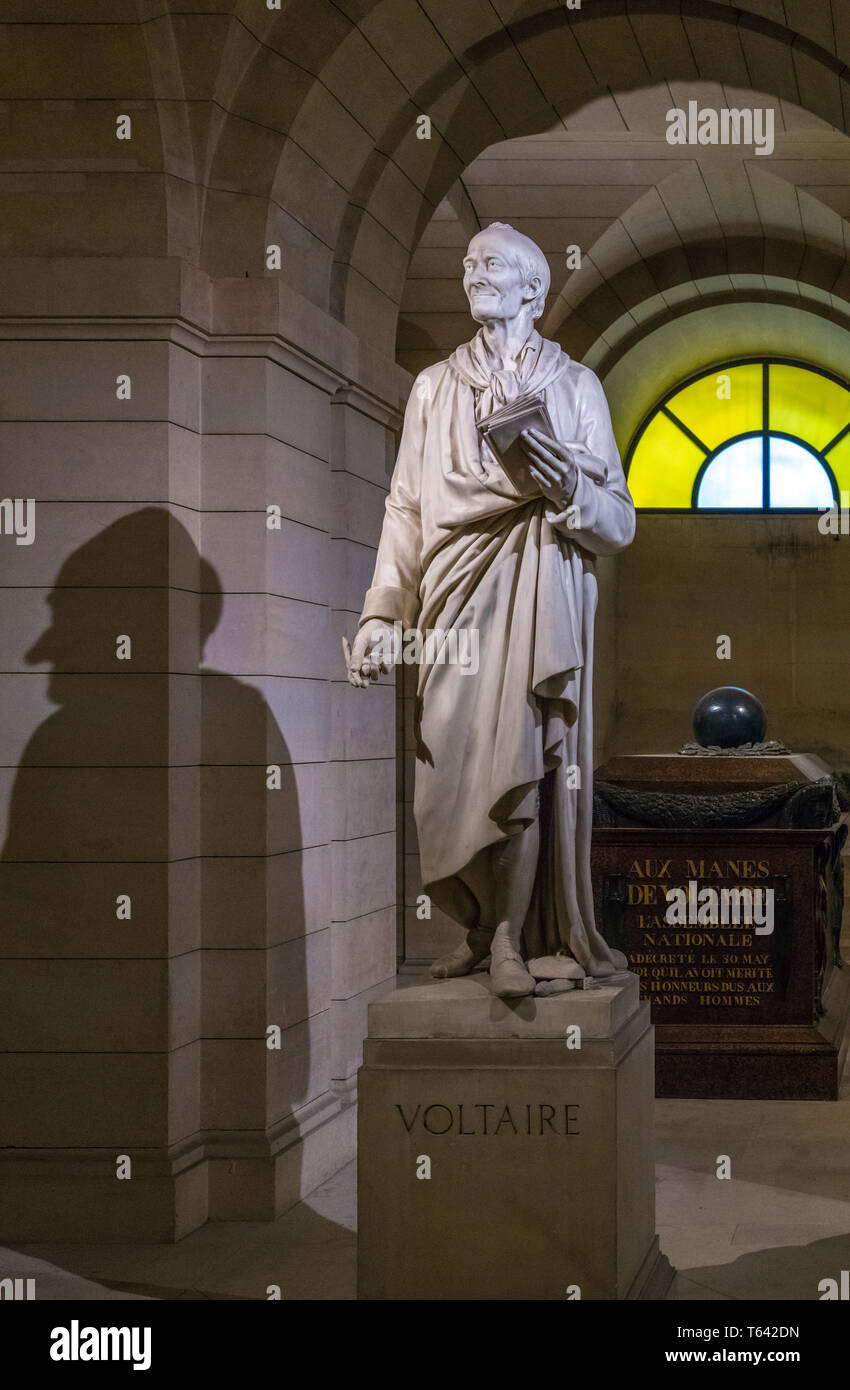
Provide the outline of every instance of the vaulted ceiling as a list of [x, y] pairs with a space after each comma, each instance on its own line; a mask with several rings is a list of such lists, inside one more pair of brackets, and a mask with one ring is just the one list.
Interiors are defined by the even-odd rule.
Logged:
[[[846, 267], [850, 230], [850, 139], [810, 112], [760, 92], [700, 82], [670, 82], [596, 99], [543, 134], [493, 144], [473, 161], [437, 209], [412, 258], [402, 300], [398, 338], [398, 358], [411, 372], [441, 358], [470, 333], [471, 323], [460, 279], [460, 262], [470, 235], [493, 220], [509, 222], [538, 242], [551, 265], [552, 289], [541, 329], [583, 360], [608, 367], [647, 330], [694, 308], [740, 298], [801, 306], [843, 324], [850, 318], [850, 279]], [[758, 107], [772, 111], [775, 133], [773, 153], [760, 155], [751, 147], [670, 145], [667, 140], [667, 112], [694, 99], [701, 108]], [[580, 268], [566, 258], [569, 247], [580, 247]]]
[[[750, 292], [786, 295], [843, 315], [845, 286], [843, 133], [850, 129], [850, 0], [584, 0], [577, 10], [558, 0], [281, 0], [277, 10], [260, 0], [62, 0], [62, 24], [37, 22], [55, 16], [56, 0], [8, 0], [18, 57], [7, 75], [1, 120], [31, 159], [5, 172], [15, 215], [0, 220], [0, 241], [7, 255], [125, 256], [182, 259], [213, 278], [275, 276], [288, 293], [329, 313], [351, 332], [352, 351], [393, 357], [397, 342], [410, 365], [451, 345], [457, 292], [440, 259], [479, 221], [506, 217], [539, 232], [558, 270], [548, 323], [576, 352], [600, 361], [654, 314], [675, 313], [688, 296], [738, 287], [737, 276], [758, 277]], [[697, 89], [716, 104], [776, 103], [780, 114], [777, 150], [769, 159], [723, 150], [699, 154], [665, 145], [663, 109], [692, 99]], [[104, 144], [103, 131], [120, 111], [133, 115], [133, 140]], [[566, 278], [563, 243], [582, 245], [584, 267]], [[267, 245], [281, 246], [281, 269], [266, 267]], [[430, 139], [419, 139], [422, 115], [430, 118]]]

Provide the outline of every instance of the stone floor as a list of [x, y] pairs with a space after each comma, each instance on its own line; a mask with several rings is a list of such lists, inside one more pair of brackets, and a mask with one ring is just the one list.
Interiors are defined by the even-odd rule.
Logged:
[[[661, 1246], [679, 1272], [669, 1295], [673, 1299], [815, 1299], [819, 1281], [850, 1267], [850, 1085], [837, 1103], [797, 1102], [658, 1101], [657, 1106], [657, 1217]], [[210, 1224], [175, 1245], [28, 1245], [0, 1252], [0, 1275], [38, 1275], [37, 1297], [54, 1299], [151, 1297], [161, 1299], [265, 1299], [269, 1284], [279, 1284], [282, 1298], [301, 1300], [353, 1299], [355, 1295], [355, 1165], [350, 1164], [275, 1223]], [[716, 1157], [722, 1153], [730, 1156], [732, 1176], [728, 1181], [715, 1177]]]
[[[678, 1272], [668, 1297], [675, 1300], [817, 1299], [819, 1282], [850, 1267], [850, 1062], [839, 1098], [835, 1103], [662, 1100], [656, 1103], [657, 1225], [662, 1248]], [[211, 1223], [176, 1244], [64, 1245], [41, 1243], [0, 1250], [0, 1276], [37, 1276], [36, 1297], [43, 1299], [266, 1299], [269, 1285], [279, 1285], [281, 1298], [299, 1300], [350, 1300], [356, 1296], [355, 1164], [351, 1163], [275, 1222]], [[731, 1159], [731, 1180], [717, 1179], [716, 1168], [720, 1154]]]

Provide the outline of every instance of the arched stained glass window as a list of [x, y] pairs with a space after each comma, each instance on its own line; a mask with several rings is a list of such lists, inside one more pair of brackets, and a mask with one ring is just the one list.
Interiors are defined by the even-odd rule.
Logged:
[[636, 508], [659, 511], [817, 511], [828, 507], [850, 488], [850, 388], [840, 378], [820, 368], [778, 359], [745, 359], [714, 366], [679, 384], [653, 408], [635, 435], [626, 457], [627, 480]]

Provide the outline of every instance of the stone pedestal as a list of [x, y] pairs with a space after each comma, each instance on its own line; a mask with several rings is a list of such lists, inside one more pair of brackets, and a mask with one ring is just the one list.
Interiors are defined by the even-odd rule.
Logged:
[[655, 1236], [653, 1134], [653, 1039], [648, 1006], [639, 1002], [638, 977], [625, 972], [606, 984], [553, 997], [503, 1001], [491, 995], [487, 974], [403, 989], [369, 1006], [369, 1036], [359, 1077], [359, 1296], [364, 1299], [417, 1300], [532, 1300], [662, 1298], [673, 1275]]

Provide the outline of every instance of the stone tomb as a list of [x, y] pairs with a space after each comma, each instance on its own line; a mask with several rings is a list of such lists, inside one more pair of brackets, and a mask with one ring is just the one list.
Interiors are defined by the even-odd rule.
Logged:
[[[609, 943], [626, 953], [631, 968], [640, 976], [642, 997], [650, 1003], [656, 1031], [656, 1093], [662, 1097], [836, 1099], [848, 1003], [848, 969], [839, 969], [838, 940], [842, 898], [840, 849], [846, 833], [842, 825], [803, 828], [776, 823], [792, 817], [783, 811], [776, 796], [766, 824], [713, 828], [626, 825], [594, 827], [592, 861], [597, 918]], [[772, 787], [793, 786], [786, 758], [658, 758], [619, 758], [596, 774], [605, 796], [618, 800], [612, 786], [636, 792], [643, 788], [691, 798], [691, 814], [712, 790], [732, 809], [741, 790], [760, 785], [768, 802]], [[741, 889], [772, 892], [771, 920], [745, 920], [744, 901], [734, 902]], [[820, 779], [801, 808], [809, 820], [828, 819], [833, 813], [821, 810]], [[686, 890], [686, 921], [668, 921], [669, 889]], [[639, 813], [640, 803], [619, 799], [619, 811]], [[700, 920], [699, 895], [707, 908]], [[798, 780], [803, 768], [790, 764]]]
[[402, 989], [369, 1007], [369, 1033], [359, 1078], [358, 1189], [359, 1297], [380, 1300], [534, 1300], [662, 1298], [673, 1272], [659, 1250], [655, 1233], [653, 1135], [653, 1048], [648, 1006], [639, 1002], [638, 978], [625, 972], [607, 983], [553, 997], [503, 1001], [491, 995], [487, 974]]

